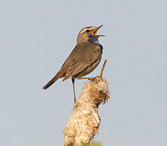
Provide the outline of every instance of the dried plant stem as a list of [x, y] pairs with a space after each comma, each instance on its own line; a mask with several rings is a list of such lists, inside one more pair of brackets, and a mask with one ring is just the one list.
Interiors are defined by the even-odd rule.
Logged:
[[102, 74], [104, 70], [107, 60], [106, 58], [105, 61], [100, 72], [99, 76], [101, 79], [102, 75]]
[[104, 69], [106, 63], [106, 59], [105, 62], [99, 75], [99, 76], [94, 78], [94, 80], [88, 81], [85, 85], [81, 95], [78, 99], [74, 105], [74, 109], [72, 114], [68, 121], [63, 133], [64, 133], [64, 146], [76, 146], [81, 145], [81, 141], [89, 145], [91, 140], [98, 131], [99, 126], [101, 120], [99, 115], [98, 114], [98, 109], [99, 105], [103, 102], [104, 103], [108, 100], [109, 96], [107, 80], [101, 79], [102, 73]]

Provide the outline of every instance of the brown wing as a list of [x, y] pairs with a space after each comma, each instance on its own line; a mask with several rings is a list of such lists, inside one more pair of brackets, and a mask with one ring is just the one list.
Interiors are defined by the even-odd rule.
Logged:
[[[77, 44], [77, 45], [71, 53], [64, 64], [63, 63], [62, 69], [67, 63], [69, 67], [68, 68], [65, 78], [64, 77], [63, 81], [79, 73], [94, 62], [101, 56], [102, 52], [102, 46], [100, 44], [96, 43], [85, 42], [83, 43]], [[71, 63], [69, 64], [68, 62], [69, 62]], [[67, 60], [71, 60], [69, 61]]]

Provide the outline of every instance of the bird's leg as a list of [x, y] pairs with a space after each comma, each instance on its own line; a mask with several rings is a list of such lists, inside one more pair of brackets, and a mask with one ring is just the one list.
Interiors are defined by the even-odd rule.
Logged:
[[75, 89], [75, 84], [74, 86], [75, 78], [72, 78], [73, 89], [74, 97], [74, 104], [76, 102]]
[[78, 81], [80, 79], [84, 79], [93, 80], [95, 78], [91, 77], [84, 77], [86, 78], [82, 77], [77, 77]]

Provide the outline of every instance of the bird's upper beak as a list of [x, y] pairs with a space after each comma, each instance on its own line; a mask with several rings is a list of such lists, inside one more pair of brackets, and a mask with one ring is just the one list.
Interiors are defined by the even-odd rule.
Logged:
[[93, 35], [100, 36], [106, 36], [104, 35], [98, 35], [97, 32], [103, 25], [99, 25], [101, 26], [95, 28], [92, 33]]

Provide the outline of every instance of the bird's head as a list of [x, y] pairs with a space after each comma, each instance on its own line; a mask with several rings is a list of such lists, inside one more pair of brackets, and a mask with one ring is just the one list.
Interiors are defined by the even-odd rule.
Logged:
[[101, 36], [105, 36], [103, 35], [98, 35], [97, 32], [103, 25], [98, 26], [100, 27], [96, 27], [92, 26], [86, 27], [81, 30], [78, 35], [77, 42], [80, 43], [78, 42], [90, 41], [95, 42], [93, 41], [98, 41], [98, 37]]

